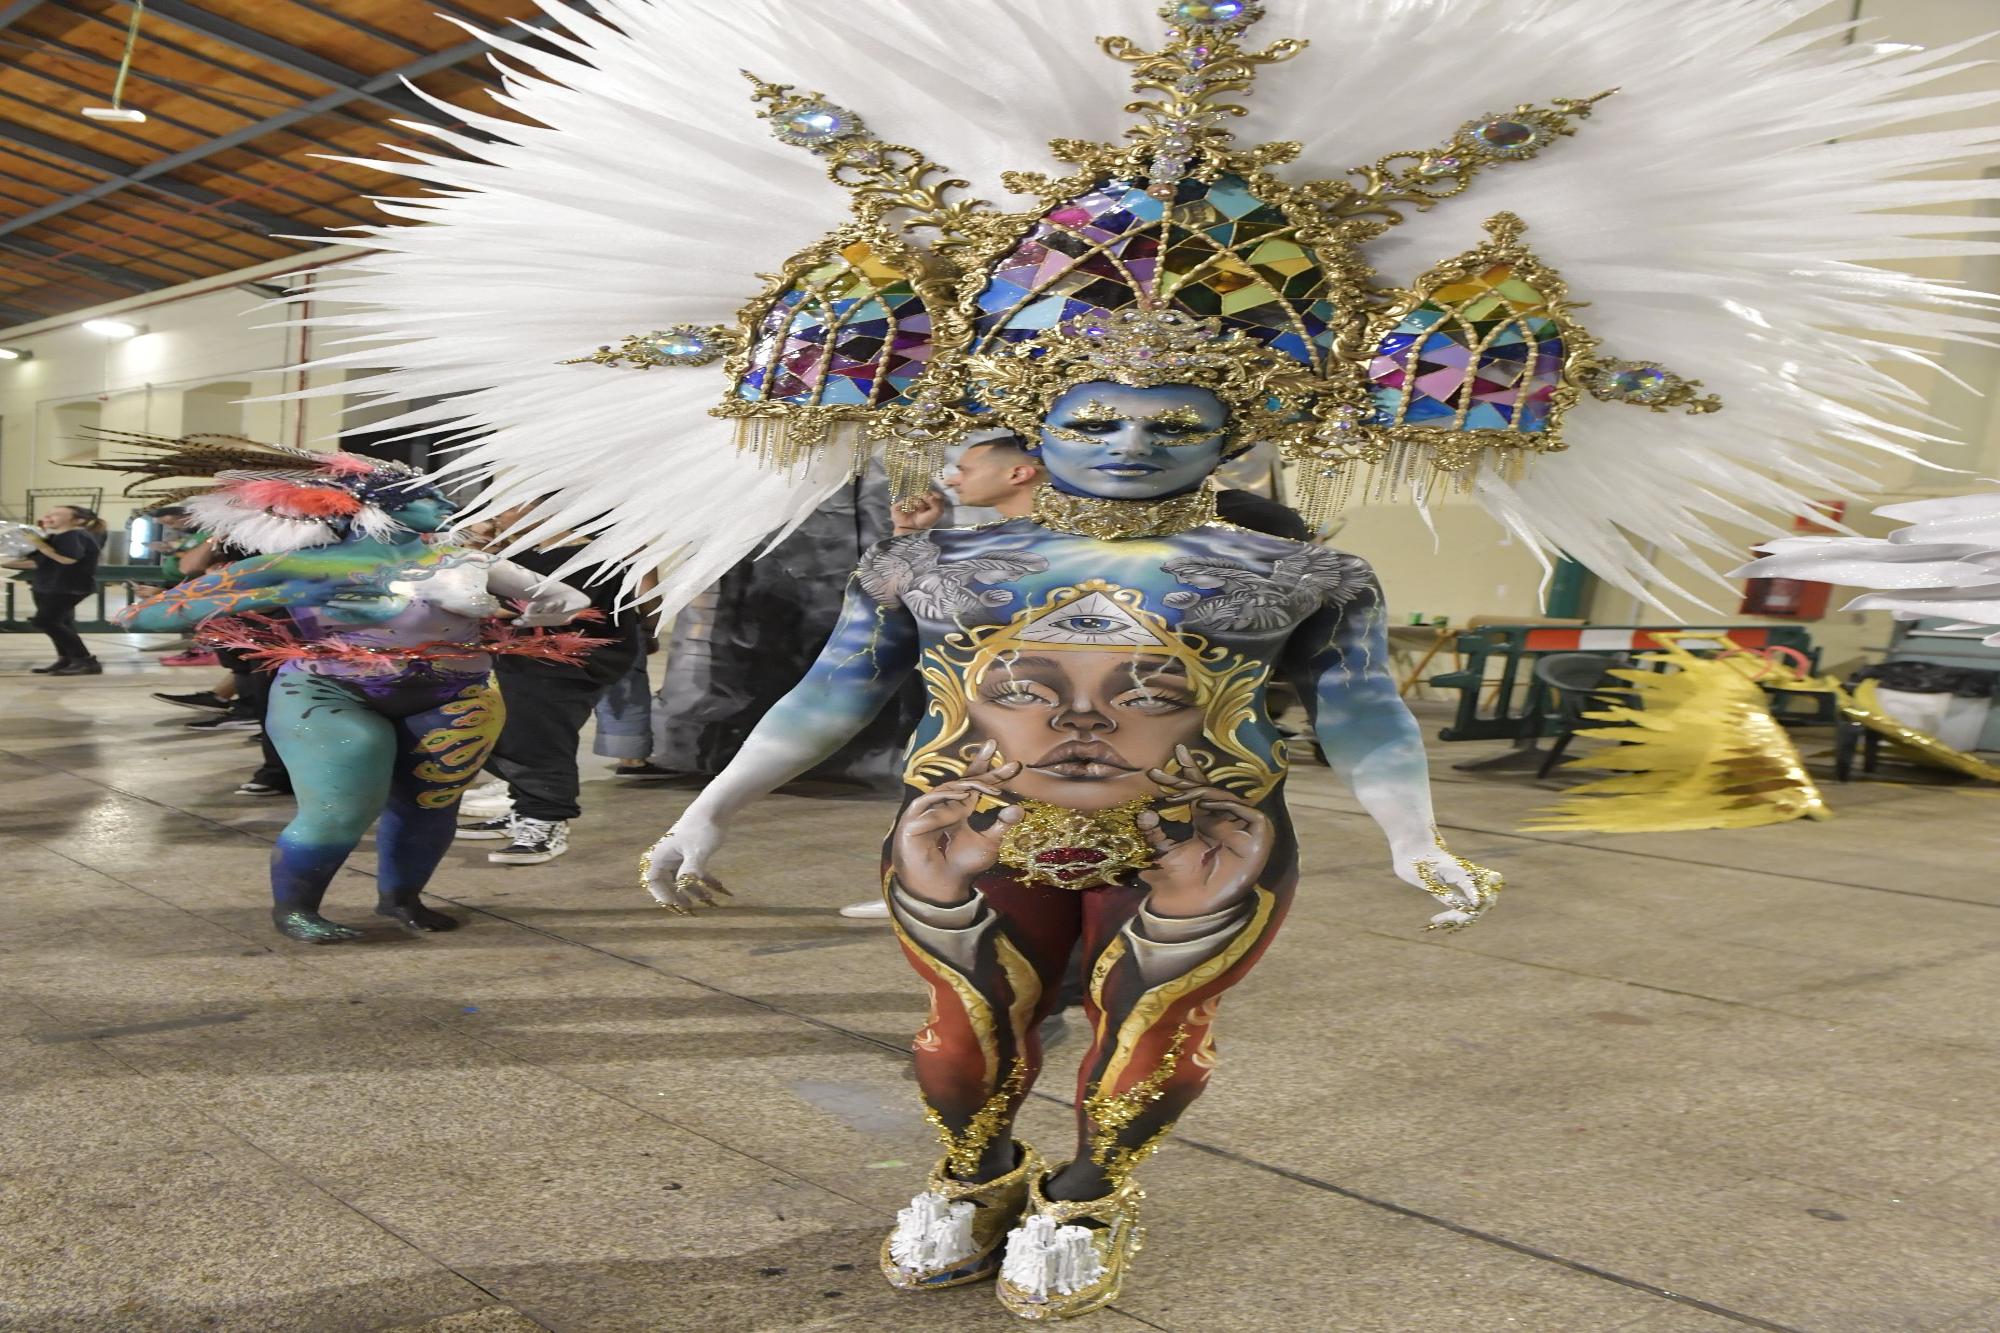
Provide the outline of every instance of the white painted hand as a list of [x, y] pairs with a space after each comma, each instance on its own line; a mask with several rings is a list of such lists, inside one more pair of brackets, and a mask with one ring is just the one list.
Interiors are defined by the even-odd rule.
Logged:
[[714, 822], [684, 817], [642, 857], [642, 885], [659, 905], [686, 916], [703, 907], [717, 906], [716, 895], [733, 896], [705, 869], [722, 842], [723, 828]]
[[1477, 922], [1495, 902], [1504, 881], [1498, 872], [1454, 856], [1436, 843], [1398, 851], [1393, 860], [1394, 873], [1405, 882], [1428, 893], [1448, 909], [1433, 916], [1425, 929], [1455, 931]]

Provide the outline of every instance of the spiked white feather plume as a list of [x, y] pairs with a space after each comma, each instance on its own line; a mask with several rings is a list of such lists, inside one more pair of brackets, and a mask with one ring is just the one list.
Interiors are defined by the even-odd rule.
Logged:
[[[1722, 393], [1726, 412], [1696, 420], [1586, 400], [1566, 420], [1567, 453], [1542, 459], [1524, 482], [1482, 481], [1479, 502], [1540, 549], [1567, 552], [1628, 591], [1656, 581], [1651, 552], [1694, 560], [1735, 544], [1716, 524], [1770, 528], [1771, 511], [1809, 513], [1807, 498], [1853, 490], [1868, 451], [1906, 452], [1928, 437], [1906, 424], [1917, 405], [1889, 370], [1919, 340], [1988, 337], [1988, 299], [1877, 263], [1992, 250], [1963, 233], [1987, 225], [1925, 208], [2000, 195], [1995, 181], [1941, 178], [2000, 146], [1992, 130], [1892, 131], [1923, 116], [1994, 104], [2000, 94], [1927, 94], [1957, 52], [1885, 51], [1791, 28], [1812, 5], [1783, 0], [1270, 0], [1258, 35], [1312, 38], [1311, 51], [1260, 76], [1240, 140], [1304, 139], [1287, 179], [1335, 177], [1389, 152], [1442, 143], [1470, 117], [1620, 87], [1585, 126], [1532, 162], [1488, 170], [1464, 196], [1401, 225], [1367, 252], [1387, 282], [1400, 282], [1477, 242], [1482, 218], [1508, 208], [1530, 221], [1529, 241], [1590, 307], [1585, 320], [1615, 354], [1658, 360]], [[1126, 127], [1124, 70], [1095, 51], [1095, 35], [1158, 36], [1152, 0], [1009, 0], [681, 3], [597, 0], [597, 18], [542, 0], [562, 54], [502, 41], [507, 105], [538, 124], [473, 117], [494, 143], [433, 131], [473, 161], [434, 155], [373, 164], [434, 186], [431, 197], [383, 205], [412, 226], [373, 228], [374, 256], [328, 271], [315, 292], [363, 307], [313, 320], [354, 344], [321, 364], [397, 367], [368, 385], [387, 399], [439, 400], [391, 423], [413, 429], [456, 426], [474, 443], [451, 466], [494, 475], [486, 509], [552, 494], [523, 538], [567, 528], [595, 534], [576, 561], [682, 562], [663, 592], [671, 609], [767, 536], [793, 526], [840, 482], [838, 462], [784, 478], [734, 453], [730, 426], [704, 414], [724, 389], [714, 370], [632, 372], [557, 364], [624, 335], [676, 323], [729, 324], [767, 271], [844, 219], [847, 202], [810, 154], [775, 141], [753, 113], [738, 66], [852, 106], [883, 138], [916, 146], [1007, 207], [1000, 171], [1053, 167], [1041, 145], [1054, 136], [1118, 141]]]
[[[1733, 572], [1732, 576], [1798, 579], [1876, 589], [1849, 602], [1847, 610], [1888, 610], [1898, 619], [1949, 618], [1963, 628], [2000, 628], [2000, 491], [1883, 506], [1875, 511], [1880, 516], [1909, 522], [1884, 539], [1800, 537], [1777, 540], [1759, 548], [1769, 553]], [[1984, 643], [2000, 648], [2000, 631], [1985, 638]]]

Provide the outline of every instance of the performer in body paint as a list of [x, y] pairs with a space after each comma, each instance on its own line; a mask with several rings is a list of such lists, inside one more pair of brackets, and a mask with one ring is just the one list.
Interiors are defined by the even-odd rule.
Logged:
[[[497, 506], [562, 486], [535, 521], [594, 533], [583, 562], [665, 567], [658, 595], [668, 613], [847, 485], [881, 443], [899, 498], [922, 495], [950, 445], [998, 422], [1034, 444], [1051, 476], [1031, 514], [985, 528], [912, 534], [868, 552], [827, 652], [648, 857], [650, 891], [682, 912], [713, 902], [734, 814], [855, 732], [913, 671], [929, 696], [884, 854], [883, 897], [933, 1006], [916, 1040], [921, 1090], [947, 1151], [882, 1247], [887, 1280], [916, 1292], [995, 1278], [1001, 1304], [1028, 1320], [1078, 1316], [1114, 1300], [1139, 1240], [1136, 1168], [1209, 1076], [1217, 1002], [1267, 948], [1292, 896], [1298, 859], [1265, 692], [1282, 675], [1299, 680], [1327, 755], [1386, 833], [1394, 874], [1434, 895], [1432, 925], [1461, 928], [1491, 907], [1498, 876], [1455, 859], [1435, 837], [1417, 733], [1387, 678], [1382, 596], [1361, 559], [1220, 524], [1205, 480], [1220, 458], [1260, 440], [1282, 453], [1300, 514], [1316, 527], [1342, 502], [1461, 492], [1524, 546], [1572, 555], [1631, 596], [1673, 595], [1654, 558], [1741, 547], [1720, 524], [1791, 511], [1854, 482], [1858, 455], [1902, 448], [1900, 356], [1935, 332], [1973, 328], [1949, 285], [1873, 265], [1878, 256], [1952, 249], [1935, 203], [2000, 193], [1963, 170], [1988, 152], [1984, 130], [1893, 133], [1945, 104], [1910, 92], [1950, 71], [1949, 54], [1801, 40], [1802, 5], [1683, 0], [1666, 61], [1653, 0], [1414, 0], [1391, 8], [1356, 0], [967, 0], [949, 5], [742, 0], [726, 8], [600, 0], [588, 14], [548, 0], [561, 50], [497, 39], [516, 70], [502, 96], [530, 129], [494, 119], [476, 164], [380, 162], [437, 189], [314, 290], [374, 312], [325, 318], [382, 340], [381, 392], [418, 402], [407, 423], [467, 430]], [[1080, 1070], [1076, 1149], [1045, 1162], [1010, 1131], [1040, 1062], [1032, 1030], [1065, 950], [1083, 941], [1094, 1035]], [[1089, 98], [1091, 42], [1130, 73], [1136, 98]], [[802, 203], [832, 186], [850, 191], [852, 215], [831, 230]], [[1578, 321], [1579, 316], [1675, 360], [1622, 359]], [[1156, 13], [1169, 29], [1159, 44], [1113, 35]], [[1746, 420], [1718, 427], [1698, 370]], [[1266, 12], [1299, 37], [1251, 41]], [[1440, 553], [1475, 569], [1486, 546]]]
[[[1449, 855], [1434, 830], [1422, 740], [1389, 675], [1382, 593], [1364, 560], [1221, 522], [1207, 474], [1276, 421], [1284, 358], [1174, 311], [1140, 310], [1023, 343], [1028, 353], [977, 360], [972, 372], [1006, 408], [1049, 476], [1030, 515], [975, 529], [934, 529], [879, 544], [857, 570], [842, 623], [804, 683], [767, 715], [734, 763], [701, 794], [651, 856], [655, 883], [682, 905], [709, 900], [711, 867], [731, 817], [841, 744], [917, 671], [929, 689], [929, 709], [906, 762], [906, 800], [885, 848], [884, 893], [905, 951], [931, 990], [931, 1017], [915, 1042], [919, 1085], [948, 1153], [884, 1250], [884, 1271], [901, 1286], [938, 1286], [992, 1276], [1009, 1228], [1021, 1224], [1001, 1293], [1028, 1309], [1051, 1301], [1031, 1271], [1055, 1258], [1074, 1281], [1074, 1307], [1113, 1293], [1138, 1239], [1136, 1167], [1199, 1094], [1214, 1063], [1212, 1025], [1222, 994], [1253, 966], [1281, 923], [1297, 883], [1297, 842], [1283, 802], [1284, 739], [1263, 706], [1269, 684], [1290, 677], [1311, 701], [1326, 754], [1388, 834], [1396, 874], [1436, 897], [1434, 925], [1463, 927], [1492, 905], [1500, 877]], [[1042, 1065], [1036, 1032], [1081, 941], [1092, 1042], [1081, 1063], [1075, 1156], [1053, 1172], [1010, 1128]]]
[[[456, 507], [411, 468], [348, 454], [318, 454], [206, 437], [181, 441], [126, 437], [150, 455], [99, 466], [163, 477], [211, 474], [220, 484], [183, 502], [205, 529], [256, 554], [122, 610], [116, 622], [140, 632], [200, 630], [205, 641], [282, 665], [273, 684], [264, 723], [291, 776], [299, 812], [278, 838], [271, 864], [274, 926], [287, 937], [312, 944], [359, 939], [364, 932], [326, 919], [319, 911], [330, 882], [379, 815], [378, 914], [416, 933], [454, 929], [459, 921], [424, 904], [419, 896], [454, 837], [458, 796], [479, 770], [504, 720], [490, 654], [519, 651], [574, 662], [592, 645], [583, 635], [518, 635], [512, 630], [565, 622], [589, 604], [583, 594], [444, 539]], [[525, 599], [528, 608], [503, 630], [501, 597]], [[256, 612], [288, 611], [288, 623], [259, 622]]]

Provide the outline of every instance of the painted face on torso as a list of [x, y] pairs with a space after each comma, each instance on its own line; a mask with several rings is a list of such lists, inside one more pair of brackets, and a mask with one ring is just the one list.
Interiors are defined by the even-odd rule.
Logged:
[[1195, 490], [1220, 462], [1227, 443], [1228, 410], [1213, 392], [1190, 385], [1168, 385], [1142, 389], [1095, 381], [1072, 388], [1056, 399], [1043, 421], [1039, 451], [1054, 485], [1069, 492], [1112, 499], [1142, 500], [1171, 496]]
[[1009, 786], [1024, 796], [1074, 810], [1106, 809], [1157, 792], [1146, 771], [1171, 764], [1176, 746], [1200, 743], [1204, 723], [1184, 664], [1175, 658], [1129, 651], [1054, 651], [1006, 655], [988, 667], [967, 705], [972, 738], [997, 742], [1000, 755], [1025, 765]]

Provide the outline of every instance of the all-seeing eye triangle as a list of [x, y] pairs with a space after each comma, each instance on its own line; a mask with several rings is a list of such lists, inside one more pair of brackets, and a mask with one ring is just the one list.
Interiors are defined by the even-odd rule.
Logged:
[[1129, 610], [1100, 592], [1093, 592], [1079, 598], [1051, 607], [1014, 636], [1017, 643], [1033, 643], [1056, 646], [1122, 648], [1167, 647], [1159, 637], [1140, 623]]

